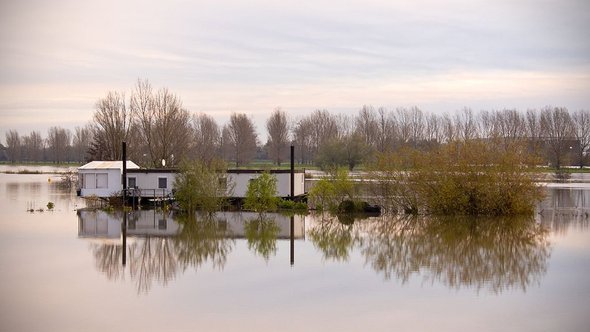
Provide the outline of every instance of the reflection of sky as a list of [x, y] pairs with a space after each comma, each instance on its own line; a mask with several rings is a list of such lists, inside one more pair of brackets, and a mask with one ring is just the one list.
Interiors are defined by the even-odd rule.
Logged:
[[[590, 306], [588, 270], [590, 266], [590, 236], [588, 231], [573, 224], [567, 231], [551, 237], [552, 249], [547, 272], [537, 285], [530, 285], [526, 292], [509, 290], [495, 295], [484, 291], [478, 294], [469, 289], [449, 289], [440, 283], [427, 281], [416, 275], [403, 285], [395, 280], [385, 281], [368, 266], [362, 254], [354, 249], [347, 262], [324, 260], [308, 239], [295, 241], [295, 266], [289, 264], [289, 241], [277, 241], [277, 253], [267, 261], [249, 251], [246, 239], [237, 241], [222, 270], [205, 263], [197, 269], [187, 269], [165, 287], [153, 287], [148, 294], [138, 295], [132, 280], [110, 281], [96, 270], [88, 241], [77, 237], [78, 226], [76, 212], [63, 207], [67, 200], [56, 199], [56, 211], [30, 214], [24, 212], [24, 204], [29, 199], [20, 188], [15, 200], [6, 199], [8, 182], [39, 183], [40, 189], [39, 202], [49, 200], [51, 193], [50, 186], [42, 176], [0, 175], [0, 202], [4, 214], [0, 221], [0, 262], [2, 281], [0, 285], [0, 324], [3, 330], [74, 330], [78, 331], [131, 330], [153, 331], [170, 330], [223, 330], [346, 331], [388, 331], [392, 329], [409, 331], [506, 330], [529, 331], [585, 331], [588, 325], [587, 310]], [[585, 249], [566, 245], [570, 242], [586, 244]]]

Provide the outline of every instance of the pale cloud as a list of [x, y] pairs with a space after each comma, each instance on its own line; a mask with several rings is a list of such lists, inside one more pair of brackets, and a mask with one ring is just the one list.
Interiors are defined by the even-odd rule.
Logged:
[[405, 1], [125, 1], [24, 0], [0, 3], [0, 140], [9, 128], [27, 128], [26, 123], [37, 123], [44, 130], [72, 109], [77, 111], [68, 121], [90, 121], [95, 101], [111, 90], [131, 90], [136, 78], [148, 78], [155, 87], [166, 86], [179, 95], [189, 110], [208, 112], [222, 120], [232, 111], [245, 111], [260, 119], [278, 105], [297, 115], [319, 108], [351, 112], [366, 104], [394, 106], [418, 105], [433, 111], [450, 111], [467, 105], [475, 109], [511, 107], [526, 108], [552, 104], [575, 108], [589, 108], [590, 28], [590, 4], [586, 0], [442, 1], [429, 0]]

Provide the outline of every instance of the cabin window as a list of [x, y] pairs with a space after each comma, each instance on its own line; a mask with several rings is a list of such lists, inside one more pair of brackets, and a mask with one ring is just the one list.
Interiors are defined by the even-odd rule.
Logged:
[[88, 189], [95, 189], [96, 187], [96, 182], [95, 173], [86, 173], [88, 174], [84, 174], [83, 188]]
[[162, 189], [166, 189], [167, 187], [167, 178], [158, 178], [158, 188]]
[[226, 190], [227, 188], [227, 178], [225, 177], [219, 177], [218, 180], [219, 186], [222, 190]]
[[136, 181], [136, 177], [128, 177], [128, 188], [136, 188], [137, 186]]
[[97, 189], [101, 189], [108, 188], [108, 174], [104, 173], [97, 173], [96, 176], [96, 187]]
[[166, 219], [159, 219], [158, 224], [158, 229], [161, 230], [166, 230], [167, 228], [167, 224]]

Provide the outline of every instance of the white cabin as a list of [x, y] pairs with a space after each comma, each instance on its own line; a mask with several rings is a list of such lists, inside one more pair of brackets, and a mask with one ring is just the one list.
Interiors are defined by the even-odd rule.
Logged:
[[[93, 161], [78, 168], [80, 196], [85, 197], [93, 196], [94, 195], [98, 197], [109, 197], [113, 195], [119, 195], [122, 189], [122, 161]], [[127, 161], [126, 165], [128, 170], [139, 169], [140, 167], [131, 161]]]
[[[96, 196], [104, 198], [121, 194], [122, 189], [122, 161], [94, 161], [78, 168], [80, 183], [80, 197]], [[127, 161], [127, 187], [130, 191], [129, 195], [134, 195], [147, 198], [173, 197], [175, 177], [177, 173], [177, 169], [143, 169], [131, 161]], [[227, 170], [226, 184], [231, 190], [229, 196], [236, 198], [244, 198], [250, 181], [261, 175], [264, 170]], [[277, 178], [277, 197], [289, 197], [291, 189], [290, 178], [290, 170], [269, 170], [270, 174]], [[294, 195], [299, 196], [305, 194], [305, 172], [297, 169], [294, 174]]]

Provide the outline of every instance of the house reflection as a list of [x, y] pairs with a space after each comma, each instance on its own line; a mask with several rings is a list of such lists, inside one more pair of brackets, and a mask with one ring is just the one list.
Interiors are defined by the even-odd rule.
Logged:
[[[127, 228], [122, 227], [123, 211], [107, 212], [100, 210], [78, 210], [78, 237], [92, 240], [90, 246], [95, 260], [97, 269], [106, 275], [110, 280], [123, 280], [126, 274], [136, 283], [138, 292], [148, 292], [154, 281], [165, 286], [179, 274], [190, 268], [197, 268], [206, 263], [215, 268], [223, 269], [237, 239], [247, 239], [251, 250], [266, 259], [276, 252], [276, 241], [286, 239], [302, 239], [305, 235], [305, 225], [303, 216], [289, 217], [277, 214], [266, 214], [264, 221], [265, 225], [272, 225], [273, 229], [272, 233], [268, 233], [264, 227], [252, 232], [253, 220], [258, 220], [258, 213], [221, 212], [211, 216], [197, 214], [192, 216], [177, 216], [171, 212], [166, 212], [159, 210], [142, 210], [127, 212]], [[294, 245], [289, 259], [293, 263]], [[127, 242], [125, 252], [123, 243]]]
[[413, 276], [418, 276], [427, 281], [439, 282], [451, 288], [469, 287], [477, 290], [486, 289], [496, 293], [509, 289], [520, 289], [525, 291], [530, 284], [538, 283], [546, 272], [550, 251], [547, 229], [531, 218], [491, 218], [487, 219], [457, 218], [409, 217], [405, 216], [372, 218], [356, 222], [352, 225], [343, 225], [337, 218], [323, 216], [308, 229], [309, 238], [324, 255], [324, 259], [337, 261], [347, 260], [352, 250], [359, 250], [366, 260], [366, 264], [387, 279], [395, 278], [404, 284]]

